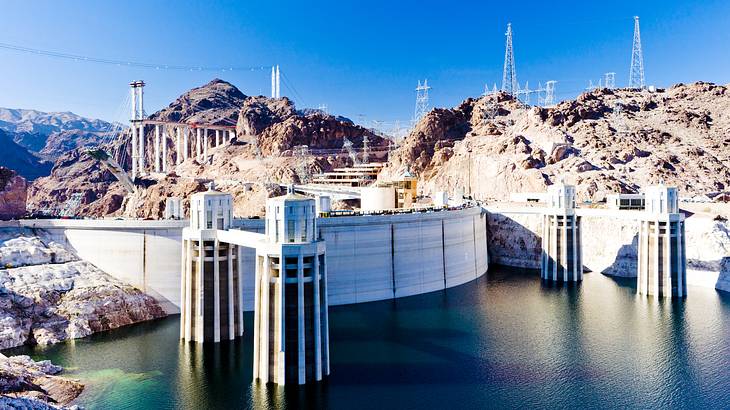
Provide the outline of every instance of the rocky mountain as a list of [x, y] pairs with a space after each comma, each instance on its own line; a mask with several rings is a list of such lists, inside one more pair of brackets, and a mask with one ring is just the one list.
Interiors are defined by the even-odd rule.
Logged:
[[43, 159], [53, 160], [69, 150], [78, 147], [98, 144], [113, 127], [110, 123], [102, 120], [85, 118], [70, 112], [42, 112], [37, 110], [0, 108], [0, 129], [11, 135], [14, 142]]
[[418, 176], [424, 195], [439, 190], [461, 190], [480, 199], [508, 199], [511, 192], [539, 192], [562, 177], [577, 185], [579, 199], [599, 201], [612, 192], [637, 192], [647, 185], [663, 180], [668, 184], [679, 186], [681, 196], [707, 195], [712, 196], [730, 189], [730, 92], [727, 86], [701, 83], [681, 84], [654, 92], [623, 89], [598, 89], [550, 108], [528, 107], [506, 94], [469, 98], [453, 109], [435, 109], [423, 118], [392, 156], [390, 165], [382, 176], [387, 177], [408, 167]]
[[[286, 98], [248, 97], [230, 83], [216, 79], [205, 85], [193, 89], [179, 97], [167, 107], [149, 116], [153, 120], [205, 124], [229, 125], [236, 127], [236, 139], [230, 144], [209, 149], [209, 159], [203, 163], [194, 158], [187, 159], [168, 176], [150, 175], [138, 180], [137, 192], [129, 193], [93, 159], [78, 149], [64, 154], [56, 162], [50, 176], [35, 181], [29, 189], [29, 208], [30, 212], [57, 208], [77, 192], [84, 194], [77, 214], [87, 216], [126, 215], [124, 216], [159, 218], [163, 215], [165, 198], [171, 196], [184, 197], [183, 206], [187, 207], [187, 197], [192, 193], [205, 189], [208, 181], [215, 180], [220, 188], [242, 199], [234, 210], [236, 215], [249, 216], [261, 214], [265, 198], [281, 192], [277, 183], [284, 184], [298, 182], [310, 174], [345, 164], [349, 159], [345, 153], [317, 153], [303, 159], [292, 155], [292, 149], [299, 145], [307, 145], [312, 149], [341, 150], [348, 139], [356, 149], [362, 147], [364, 137], [368, 136], [369, 144], [375, 150], [387, 147], [387, 141], [343, 118], [325, 114], [319, 111], [298, 111], [293, 102]], [[107, 150], [126, 170], [131, 167], [129, 134], [125, 133], [115, 142], [107, 146]], [[174, 140], [170, 138], [167, 143], [168, 163], [174, 165], [176, 157]], [[154, 130], [148, 129], [146, 135], [146, 146], [153, 147]], [[152, 164], [153, 149], [146, 152], [147, 163]], [[190, 148], [192, 152], [194, 138], [190, 138]]]
[[24, 147], [16, 143], [8, 133], [0, 129], [0, 145], [4, 147], [3, 154], [0, 158], [0, 166], [14, 170], [28, 180], [32, 180], [41, 176], [48, 175], [53, 163], [42, 160], [37, 156], [29, 151]]

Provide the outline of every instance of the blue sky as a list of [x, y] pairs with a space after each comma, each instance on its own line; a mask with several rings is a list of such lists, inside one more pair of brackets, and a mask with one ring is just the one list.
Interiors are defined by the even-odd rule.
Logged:
[[[277, 62], [297, 92], [296, 105], [314, 107], [325, 103], [331, 112], [362, 120], [407, 121], [413, 114], [416, 81], [429, 78], [432, 106], [454, 106], [467, 97], [481, 94], [485, 83], [500, 83], [504, 52], [504, 32], [508, 21], [513, 23], [518, 80], [534, 87], [539, 81], [556, 80], [558, 98], [571, 98], [606, 72], [615, 71], [617, 86], [627, 85], [634, 15], [640, 15], [647, 83], [662, 86], [698, 80], [730, 83], [729, 23], [730, 1], [677, 2], [671, 1], [554, 2], [550, 1], [495, 2], [379, 1], [357, 2], [221, 1], [217, 2], [175, 1], [33, 1], [5, 0], [0, 12], [0, 42], [103, 58], [165, 64], [217, 66], [269, 66]], [[130, 79], [146, 80], [146, 111], [152, 112], [166, 105], [183, 92], [218, 76], [233, 83], [249, 96], [269, 92], [268, 71], [196, 72], [131, 68], [70, 61], [0, 50], [0, 106], [74, 112], [91, 117], [120, 120], [127, 116], [118, 112]], [[293, 96], [292, 90], [282, 85], [282, 95]]]

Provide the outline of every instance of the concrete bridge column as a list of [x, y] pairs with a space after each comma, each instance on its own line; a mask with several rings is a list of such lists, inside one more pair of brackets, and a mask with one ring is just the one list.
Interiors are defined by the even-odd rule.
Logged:
[[140, 122], [139, 129], [140, 127], [139, 138], [139, 150], [138, 154], [139, 158], [139, 173], [144, 175], [145, 171], [145, 127], [144, 123]]
[[182, 155], [181, 144], [181, 135], [180, 128], [176, 126], [175, 130], [176, 142], [176, 165], [178, 165], [182, 162], [181, 153]]
[[155, 125], [155, 129], [154, 152], [154, 168], [156, 173], [160, 173], [160, 125]]
[[235, 137], [235, 130], [230, 130], [229, 133], [229, 141], [232, 141]]
[[185, 160], [189, 158], [189, 129], [190, 128], [186, 127], [183, 130], [183, 160]]
[[205, 161], [207, 161], [208, 157], [208, 131], [207, 129], [203, 129], [203, 156]]
[[162, 127], [162, 155], [161, 162], [162, 172], [167, 172], [168, 170], [167, 161], [168, 141], [168, 137], [166, 128]]
[[200, 159], [201, 153], [201, 129], [197, 127], [196, 132], [196, 158], [199, 162]]
[[132, 123], [131, 129], [132, 129], [131, 151], [132, 167], [131, 172], [133, 180], [137, 176], [138, 158], [137, 151], [138, 147], [137, 134], [138, 130], [136, 124]]
[[220, 134], [220, 130], [216, 129], [215, 131], [215, 135], [214, 146], [216, 147], [220, 145], [221, 143]]

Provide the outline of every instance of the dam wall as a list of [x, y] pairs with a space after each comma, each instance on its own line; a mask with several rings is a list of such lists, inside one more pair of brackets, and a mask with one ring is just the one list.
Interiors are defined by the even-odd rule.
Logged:
[[[330, 305], [347, 304], [409, 296], [455, 286], [472, 280], [486, 273], [489, 262], [487, 252], [487, 214], [477, 207], [460, 210], [388, 215], [318, 218], [318, 228], [327, 245], [328, 293]], [[90, 262], [109, 274], [142, 290], [160, 300], [168, 312], [178, 312], [180, 303], [180, 279], [182, 252], [182, 228], [188, 225], [187, 221], [97, 220], [22, 220], [14, 223], [30, 229], [42, 230], [53, 239], [75, 251], [80, 258]], [[255, 249], [240, 248], [239, 255], [243, 277], [243, 297], [245, 310], [253, 310]], [[233, 228], [256, 232], [264, 232], [264, 219], [234, 219]]]
[[[579, 209], [575, 211], [581, 218], [584, 269], [613, 276], [636, 277], [637, 271], [638, 238], [639, 226], [636, 210]], [[489, 254], [491, 262], [507, 266], [536, 269], [540, 268], [542, 220], [541, 207], [485, 207], [488, 214]], [[690, 216], [685, 219], [687, 263], [687, 284], [729, 290], [730, 280], [730, 231], [726, 222], [698, 216]]]

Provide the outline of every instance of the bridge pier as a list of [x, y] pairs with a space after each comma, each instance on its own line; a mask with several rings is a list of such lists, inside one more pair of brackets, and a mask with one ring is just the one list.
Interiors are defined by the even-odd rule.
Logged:
[[175, 155], [176, 159], [175, 162], [178, 166], [181, 162], [181, 140], [180, 129], [179, 127], [175, 127], [175, 134], [176, 142], [175, 151], [176, 149]]
[[552, 281], [574, 282], [581, 281], [583, 277], [580, 219], [575, 213], [575, 186], [565, 185], [562, 181], [548, 188], [548, 208], [544, 211], [543, 222], [541, 275], [542, 279]]
[[229, 133], [229, 139], [228, 137], [229, 142], [233, 140], [235, 137], [235, 130], [230, 130]]
[[131, 144], [131, 160], [132, 164], [131, 175], [133, 181], [136, 178], [137, 174], [138, 160], [138, 156], [137, 152], [138, 148], [137, 134], [138, 130], [136, 125], [133, 121], [131, 128], [132, 135]]
[[204, 127], [203, 132], [203, 160], [207, 162], [208, 156], [208, 129]]
[[167, 173], [168, 171], [168, 167], [167, 163], [168, 159], [167, 155], [168, 147], [168, 136], [166, 128], [163, 125], [162, 130], [162, 156], [161, 160], [162, 172]]
[[154, 153], [154, 168], [156, 173], [160, 173], [160, 125], [155, 125], [155, 130]]
[[215, 138], [214, 145], [217, 147], [221, 145], [221, 140], [220, 131], [221, 130], [217, 129], [215, 131]]
[[186, 126], [183, 130], [183, 161], [189, 158], [189, 130]]
[[196, 132], [196, 158], [199, 162], [200, 161], [201, 151], [201, 129], [197, 127]]

